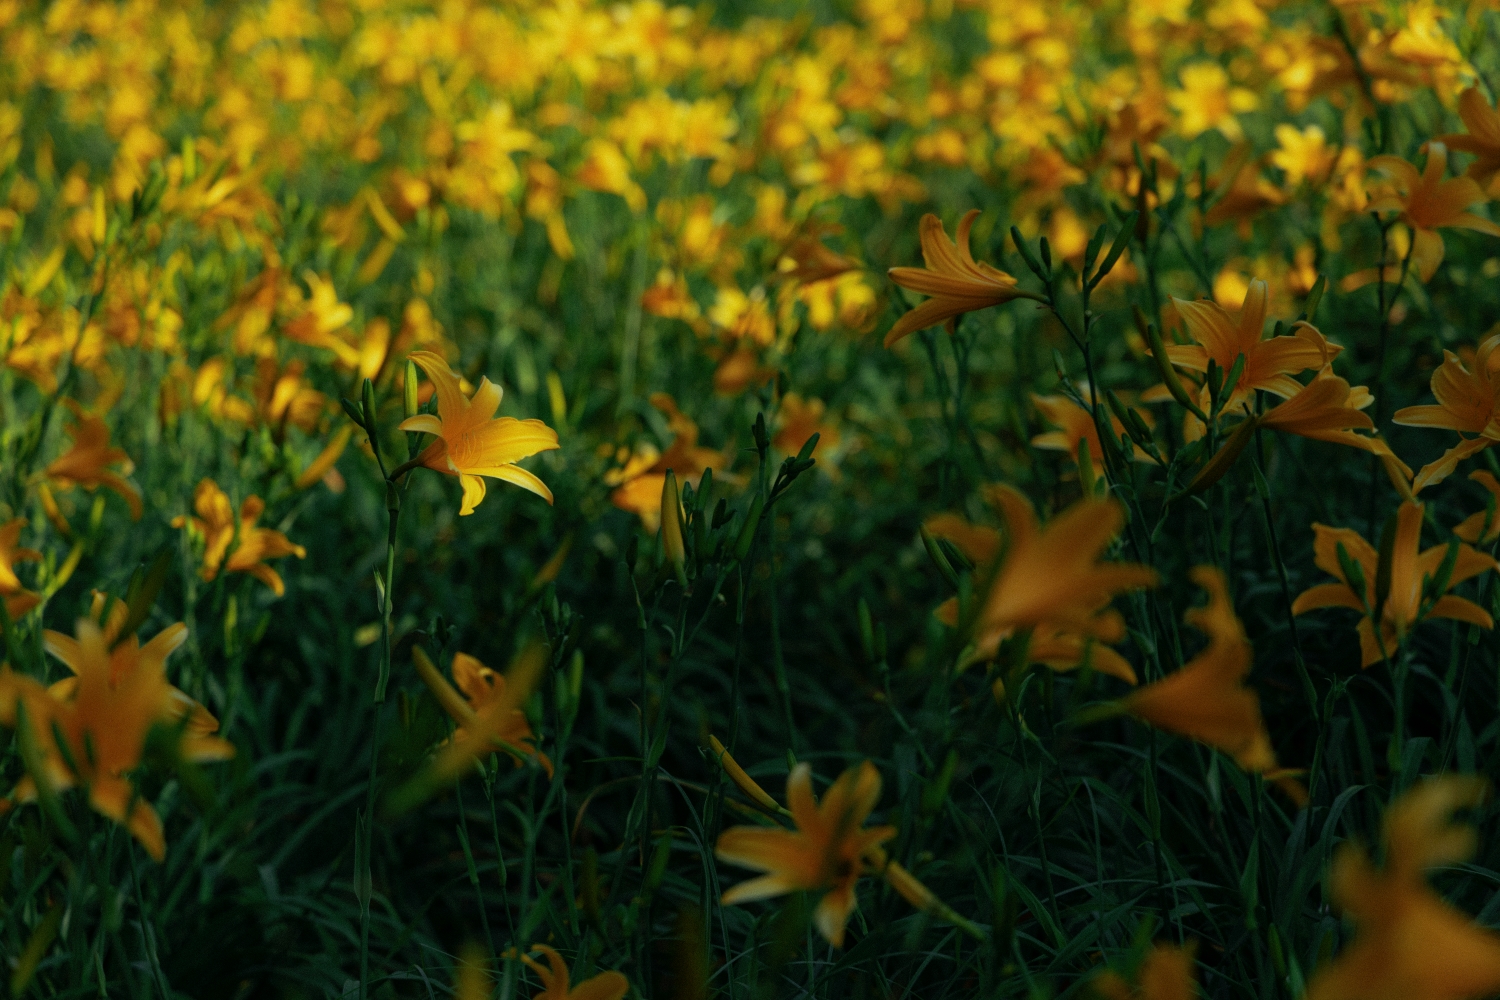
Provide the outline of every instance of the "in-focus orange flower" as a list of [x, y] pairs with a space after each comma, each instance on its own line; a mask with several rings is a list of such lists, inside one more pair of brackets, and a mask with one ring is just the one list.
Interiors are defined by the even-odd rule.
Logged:
[[[1381, 437], [1374, 433], [1374, 421], [1362, 411], [1374, 402], [1366, 386], [1353, 387], [1344, 379], [1333, 374], [1329, 365], [1321, 370], [1311, 383], [1259, 417], [1259, 426], [1303, 437], [1343, 445], [1370, 452], [1394, 463], [1408, 481], [1412, 471], [1397, 458]], [[1369, 435], [1356, 433], [1361, 430], [1372, 431]]]
[[1313, 977], [1306, 994], [1307, 1000], [1477, 1000], [1500, 992], [1500, 938], [1445, 902], [1428, 884], [1424, 872], [1433, 867], [1459, 864], [1472, 856], [1476, 844], [1472, 828], [1451, 825], [1454, 811], [1479, 806], [1489, 787], [1482, 777], [1449, 775], [1429, 778], [1394, 801], [1384, 818], [1385, 866], [1376, 870], [1363, 847], [1349, 842], [1341, 846], [1330, 871], [1331, 895], [1358, 927], [1354, 941]]
[[1397, 411], [1392, 418], [1398, 424], [1446, 429], [1477, 436], [1465, 438], [1419, 471], [1413, 486], [1414, 493], [1440, 482], [1455, 471], [1458, 464], [1500, 440], [1500, 386], [1495, 378], [1500, 368], [1500, 356], [1494, 353], [1500, 345], [1500, 334], [1485, 339], [1476, 349], [1471, 369], [1456, 353], [1445, 350], [1443, 363], [1432, 374], [1430, 384], [1437, 404], [1407, 407]]
[[621, 1000], [629, 990], [629, 982], [624, 975], [616, 971], [605, 971], [571, 987], [567, 965], [556, 950], [545, 944], [532, 945], [532, 951], [540, 952], [549, 963], [545, 967], [528, 955], [521, 956], [523, 962], [535, 972], [542, 981], [543, 991], [534, 995], [532, 1000]]
[[[1292, 335], [1263, 338], [1267, 310], [1268, 286], [1262, 279], [1252, 280], [1239, 312], [1231, 312], [1211, 300], [1188, 301], [1174, 298], [1173, 302], [1194, 343], [1167, 346], [1167, 356], [1173, 365], [1204, 374], [1211, 359], [1226, 377], [1242, 354], [1245, 358], [1243, 370], [1226, 403], [1227, 411], [1243, 407], [1259, 389], [1287, 399], [1304, 388], [1292, 375], [1327, 365], [1342, 348], [1328, 341], [1316, 328], [1306, 323], [1295, 324]], [[1206, 410], [1208, 398], [1206, 385], [1201, 399]]]
[[[1362, 614], [1358, 627], [1364, 668], [1395, 654], [1399, 645], [1419, 622], [1436, 617], [1460, 620], [1488, 629], [1494, 626], [1489, 614], [1472, 601], [1447, 593], [1459, 584], [1486, 571], [1500, 569], [1494, 559], [1460, 542], [1454, 567], [1442, 593], [1433, 593], [1429, 579], [1436, 575], [1448, 555], [1449, 545], [1437, 545], [1419, 552], [1424, 506], [1409, 500], [1398, 511], [1389, 572], [1390, 586], [1383, 605], [1377, 609], [1377, 578], [1380, 558], [1378, 550], [1352, 529], [1313, 524], [1315, 565], [1341, 582], [1317, 585], [1301, 593], [1292, 606], [1294, 615], [1325, 607], [1346, 607]], [[1363, 579], [1349, 580], [1338, 552], [1340, 547]], [[1379, 609], [1381, 629], [1378, 639], [1371, 622]]]
[[[1447, 148], [1438, 141], [1427, 145], [1427, 160], [1421, 173], [1412, 164], [1396, 156], [1378, 156], [1368, 162], [1368, 168], [1382, 170], [1392, 176], [1397, 188], [1395, 192], [1371, 202], [1367, 207], [1371, 212], [1398, 211], [1400, 220], [1411, 229], [1410, 266], [1424, 283], [1431, 279], [1445, 256], [1445, 244], [1437, 230], [1444, 228], [1464, 228], [1500, 237], [1500, 225], [1467, 210], [1488, 200], [1483, 190], [1471, 176], [1443, 179], [1447, 160]], [[1348, 275], [1340, 285], [1346, 292], [1382, 279], [1390, 283], [1401, 279], [1400, 263], [1390, 262], [1385, 265]]]
[[[1028, 662], [1042, 664], [1058, 672], [1067, 672], [1088, 663], [1092, 670], [1114, 676], [1132, 685], [1138, 681], [1130, 662], [1103, 642], [1090, 635], [1073, 628], [1044, 623], [1033, 630], [1026, 650]], [[993, 579], [996, 561], [1002, 551], [1002, 534], [994, 528], [972, 524], [958, 515], [946, 513], [934, 516], [925, 523], [930, 535], [951, 541], [975, 566], [974, 575], [977, 581], [984, 582]], [[935, 616], [945, 624], [956, 628], [960, 623], [959, 598], [951, 597], [935, 610]], [[978, 658], [995, 655], [1001, 640], [997, 638], [993, 645], [983, 644], [974, 656]], [[986, 491], [986, 498], [1005, 515], [1005, 508], [996, 488]]]
[[196, 486], [194, 498], [195, 517], [180, 515], [173, 519], [172, 526], [179, 528], [186, 526], [204, 539], [204, 556], [200, 574], [205, 581], [213, 581], [220, 571], [247, 573], [264, 583], [279, 597], [284, 594], [284, 584], [279, 574], [262, 560], [292, 555], [302, 558], [307, 554], [305, 548], [290, 541], [282, 532], [257, 526], [257, 522], [264, 510], [264, 501], [253, 495], [245, 499], [236, 518], [228, 496], [212, 479], [205, 478]]
[[1134, 989], [1117, 973], [1108, 970], [1094, 978], [1090, 984], [1096, 992], [1106, 1000], [1193, 1000], [1197, 995], [1194, 967], [1194, 944], [1185, 947], [1157, 944], [1146, 954], [1135, 974]]
[[556, 432], [537, 419], [494, 418], [502, 397], [502, 389], [484, 377], [471, 399], [464, 396], [458, 380], [442, 357], [428, 351], [413, 351], [408, 358], [423, 369], [434, 386], [438, 401], [438, 415], [420, 414], [408, 418], [399, 425], [400, 430], [431, 434], [436, 437], [415, 460], [416, 464], [459, 478], [464, 493], [460, 515], [470, 515], [486, 494], [483, 477], [496, 478], [527, 489], [552, 504], [553, 494], [538, 477], [514, 463], [539, 452], [560, 448]]
[[[46, 467], [45, 476], [62, 488], [81, 486], [91, 492], [101, 486], [111, 489], [125, 499], [130, 508], [133, 519], [138, 520], [143, 512], [140, 491], [124, 478], [134, 467], [123, 449], [109, 447], [109, 430], [101, 417], [86, 412], [71, 400], [65, 400], [77, 419], [69, 431], [75, 444]], [[109, 466], [119, 466], [119, 472], [112, 470]]]
[[[419, 675], [437, 700], [458, 726], [453, 742], [485, 741], [515, 756], [517, 767], [526, 756], [532, 757], [544, 768], [550, 778], [553, 774], [552, 761], [535, 747], [535, 736], [521, 706], [525, 698], [517, 698], [509, 691], [506, 677], [488, 667], [472, 655], [460, 652], [454, 655], [452, 671], [457, 690], [448, 683], [420, 650], [413, 650]], [[478, 744], [469, 748], [475, 756], [483, 756], [486, 748]]]
[[1003, 514], [1008, 544], [978, 602], [973, 630], [974, 660], [993, 657], [1004, 640], [1029, 629], [1042, 638], [1056, 632], [1115, 644], [1126, 634], [1122, 616], [1106, 605], [1119, 592], [1156, 585], [1157, 573], [1149, 567], [1128, 563], [1100, 563], [1100, 555], [1121, 529], [1125, 517], [1117, 501], [1085, 498], [1055, 517], [1042, 529], [1030, 502], [1015, 489], [1004, 485], [991, 488], [987, 498]]
[[1261, 714], [1258, 695], [1243, 684], [1252, 664], [1252, 648], [1233, 609], [1221, 570], [1209, 565], [1193, 568], [1191, 578], [1208, 593], [1208, 605], [1188, 610], [1183, 619], [1207, 635], [1210, 643], [1183, 668], [1127, 696], [1120, 704], [1129, 713], [1158, 728], [1188, 736], [1225, 752], [1247, 771], [1276, 772], [1276, 759]]
[[711, 468], [717, 473], [728, 465], [728, 457], [723, 453], [697, 445], [699, 430], [695, 422], [680, 410], [670, 395], [658, 392], [651, 396], [650, 403], [667, 417], [669, 430], [675, 435], [665, 452], [660, 452], [651, 444], [638, 445], [633, 453], [622, 450], [615, 458], [624, 465], [606, 473], [603, 478], [605, 485], [615, 487], [610, 500], [616, 507], [637, 514], [647, 532], [655, 534], [660, 525], [660, 503], [667, 471], [671, 469], [680, 481], [697, 485], [704, 471]]
[[1014, 277], [985, 263], [974, 261], [969, 248], [969, 236], [974, 221], [980, 214], [979, 209], [970, 209], [958, 224], [956, 243], [948, 238], [941, 220], [934, 214], [924, 214], [920, 224], [920, 240], [926, 268], [896, 267], [889, 270], [889, 277], [899, 286], [932, 297], [901, 317], [886, 336], [884, 346], [888, 347], [913, 332], [931, 327], [966, 313], [1002, 304], [1018, 298], [1041, 300], [1039, 296], [1019, 288]]
[[7, 616], [12, 620], [19, 618], [40, 603], [40, 596], [25, 589], [14, 570], [14, 563], [21, 561], [39, 561], [43, 557], [36, 550], [17, 546], [21, 532], [27, 523], [25, 519], [14, 519], [0, 526], [0, 596], [4, 601]]
[[1467, 167], [1466, 175], [1480, 185], [1487, 185], [1500, 171], [1500, 114], [1485, 99], [1477, 87], [1470, 87], [1459, 96], [1458, 112], [1468, 130], [1467, 134], [1450, 134], [1438, 137], [1437, 141], [1456, 151], [1474, 154], [1477, 159]]
[[[185, 639], [186, 629], [178, 622], [141, 647], [133, 635], [110, 646], [126, 616], [123, 606], [111, 616], [103, 631], [93, 619], [80, 619], [74, 639], [49, 630], [45, 635], [46, 648], [71, 668], [75, 676], [46, 688], [31, 677], [0, 669], [0, 724], [16, 727], [22, 706], [40, 753], [42, 773], [23, 777], [10, 797], [16, 801], [32, 801], [38, 796], [38, 780], [57, 790], [84, 785], [93, 809], [127, 828], [155, 860], [164, 858], [165, 842], [160, 816], [139, 795], [128, 774], [139, 765], [149, 730], [158, 723], [181, 726], [180, 753], [192, 760], [223, 760], [233, 755], [233, 746], [211, 734], [218, 724], [205, 709], [166, 682], [165, 659]], [[101, 611], [102, 595], [95, 595], [95, 609]]]
[[721, 833], [715, 851], [721, 860], [768, 873], [729, 889], [722, 898], [725, 905], [772, 897], [799, 890], [826, 891], [815, 912], [814, 920], [822, 936], [841, 948], [847, 922], [856, 907], [855, 883], [871, 866], [871, 850], [897, 834], [894, 826], [864, 828], [863, 824], [879, 800], [882, 779], [874, 766], [866, 762], [844, 772], [828, 791], [820, 805], [813, 796], [810, 765], [798, 763], [787, 780], [787, 802], [797, 828], [793, 831], [739, 825]]

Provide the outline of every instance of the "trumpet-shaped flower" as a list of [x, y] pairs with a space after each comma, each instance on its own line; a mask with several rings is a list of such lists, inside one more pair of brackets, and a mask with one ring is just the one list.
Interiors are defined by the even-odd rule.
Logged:
[[892, 826], [863, 827], [880, 796], [881, 778], [874, 766], [867, 762], [848, 770], [831, 786], [820, 805], [813, 797], [810, 765], [798, 764], [788, 778], [787, 801], [796, 826], [796, 831], [743, 826], [726, 829], [717, 842], [716, 853], [721, 860], [768, 873], [734, 887], [722, 896], [725, 905], [776, 896], [796, 890], [826, 891], [813, 916], [820, 933], [835, 946], [842, 946], [846, 924], [856, 906], [855, 883], [871, 867], [873, 849], [897, 833]]
[[[119, 494], [129, 505], [133, 519], [138, 520], [143, 512], [140, 491], [125, 478], [134, 467], [124, 450], [109, 446], [109, 430], [101, 417], [86, 412], [71, 400], [65, 400], [75, 415], [75, 422], [70, 431], [74, 443], [71, 448], [48, 465], [45, 471], [46, 477], [60, 487], [67, 488], [77, 485], [91, 492], [103, 486]], [[110, 466], [118, 466], [119, 471], [112, 470]]]
[[43, 557], [36, 550], [17, 546], [21, 532], [27, 523], [25, 519], [14, 519], [0, 526], [0, 599], [3, 599], [7, 616], [13, 620], [26, 613], [40, 603], [40, 596], [25, 589], [14, 569], [14, 563], [22, 561], [38, 561]]
[[1467, 134], [1450, 134], [1439, 137], [1437, 141], [1456, 151], [1474, 154], [1477, 159], [1467, 167], [1466, 175], [1480, 185], [1487, 185], [1500, 171], [1500, 113], [1484, 99], [1477, 87], [1470, 87], [1459, 96], [1458, 112], [1467, 129]]
[[1500, 357], [1494, 353], [1500, 345], [1500, 334], [1485, 339], [1476, 349], [1471, 370], [1459, 356], [1449, 351], [1444, 351], [1444, 361], [1432, 374], [1430, 384], [1437, 404], [1407, 407], [1397, 411], [1392, 418], [1398, 424], [1446, 429], [1476, 436], [1463, 438], [1439, 458], [1419, 471], [1413, 487], [1414, 493], [1442, 481], [1456, 470], [1458, 464], [1500, 440], [1500, 387], [1495, 376], [1500, 369]]
[[1362, 846], [1345, 843], [1336, 856], [1329, 876], [1333, 898], [1356, 923], [1357, 935], [1336, 959], [1313, 976], [1306, 994], [1307, 1000], [1477, 1000], [1500, 992], [1500, 938], [1445, 902], [1426, 882], [1426, 869], [1465, 861], [1476, 847], [1473, 829], [1450, 824], [1454, 811], [1479, 805], [1488, 791], [1487, 781], [1476, 776], [1444, 776], [1429, 778], [1390, 805], [1384, 822], [1385, 868], [1376, 870]]
[[1391, 462], [1409, 480], [1412, 474], [1410, 469], [1400, 462], [1383, 439], [1376, 434], [1361, 434], [1356, 431], [1374, 431], [1374, 421], [1362, 410], [1373, 403], [1373, 397], [1365, 387], [1351, 387], [1347, 381], [1333, 374], [1330, 366], [1324, 368], [1312, 382], [1258, 418], [1260, 426], [1303, 437], [1347, 446], [1367, 451]]
[[[1400, 220], [1411, 229], [1410, 264], [1422, 282], [1429, 281], [1444, 258], [1445, 246], [1439, 228], [1462, 228], [1500, 237], [1500, 225], [1467, 210], [1488, 200], [1483, 190], [1471, 176], [1443, 179], [1447, 156], [1446, 147], [1438, 141], [1427, 145], [1427, 160], [1421, 173], [1413, 164], [1394, 156], [1378, 156], [1368, 162], [1368, 168], [1382, 170], [1393, 177], [1396, 192], [1370, 202], [1368, 211], [1398, 211]], [[1347, 291], [1380, 280], [1394, 282], [1400, 280], [1400, 267], [1394, 263], [1382, 262], [1383, 266], [1348, 275], [1341, 285]]]
[[621, 1000], [629, 990], [629, 982], [624, 975], [616, 971], [604, 971], [572, 987], [567, 965], [556, 950], [545, 944], [532, 945], [532, 950], [541, 953], [547, 960], [546, 967], [527, 955], [521, 956], [523, 962], [535, 972], [542, 981], [543, 991], [534, 995], [532, 1000]]
[[[525, 756], [533, 757], [552, 776], [553, 766], [549, 758], [535, 747], [535, 735], [520, 705], [525, 699], [514, 697], [505, 676], [487, 666], [471, 655], [460, 652], [454, 655], [452, 671], [457, 690], [446, 681], [419, 649], [415, 658], [419, 674], [437, 700], [458, 726], [454, 739], [455, 744], [484, 740], [514, 755], [518, 767]], [[477, 741], [469, 750], [476, 756], [482, 756], [486, 749]]]
[[[1330, 362], [1342, 348], [1328, 341], [1316, 328], [1306, 323], [1295, 324], [1293, 335], [1263, 338], [1267, 311], [1268, 285], [1261, 279], [1251, 281], [1240, 311], [1232, 312], [1210, 300], [1190, 301], [1173, 298], [1173, 302], [1194, 343], [1166, 346], [1169, 361], [1179, 367], [1206, 374], [1210, 360], [1226, 377], [1242, 354], [1245, 360], [1238, 382], [1231, 389], [1226, 409], [1241, 408], [1259, 389], [1287, 399], [1304, 388], [1292, 375], [1308, 370], [1322, 368]], [[1202, 401], [1207, 402], [1206, 386]]]
[[264, 510], [264, 502], [256, 495], [245, 499], [236, 518], [228, 496], [212, 479], [205, 478], [196, 487], [194, 499], [195, 518], [180, 515], [172, 520], [173, 527], [191, 526], [191, 530], [204, 539], [204, 556], [200, 574], [205, 581], [213, 581], [220, 571], [246, 573], [265, 583], [279, 598], [284, 592], [284, 584], [279, 574], [262, 560], [290, 555], [305, 558], [305, 548], [290, 541], [282, 532], [257, 526], [257, 522]]
[[616, 459], [624, 465], [605, 474], [603, 483], [614, 488], [610, 500], [616, 507], [637, 514], [647, 532], [654, 534], [660, 526], [660, 503], [668, 469], [682, 482], [697, 484], [705, 470], [714, 469], [716, 473], [728, 465], [725, 453], [698, 446], [699, 429], [694, 421], [680, 410], [671, 396], [665, 393], [654, 393], [650, 400], [652, 406], [667, 416], [668, 428], [675, 436], [664, 453], [649, 444], [637, 446], [633, 453], [622, 449]]
[[464, 493], [460, 515], [470, 515], [486, 495], [484, 477], [496, 478], [524, 488], [552, 503], [552, 493], [538, 477], [515, 463], [538, 452], [558, 449], [557, 433], [538, 419], [494, 418], [502, 397], [502, 389], [484, 378], [472, 398], [465, 398], [457, 379], [441, 356], [427, 351], [414, 351], [408, 357], [425, 372], [434, 385], [438, 401], [438, 415], [420, 414], [408, 418], [399, 425], [401, 430], [431, 434], [436, 437], [414, 461], [437, 472], [458, 476]]
[[1123, 512], [1115, 500], [1083, 499], [1041, 527], [1029, 501], [1012, 487], [998, 486], [989, 493], [990, 502], [1000, 510], [1006, 524], [1006, 546], [978, 603], [973, 635], [978, 660], [994, 656], [1002, 641], [1026, 629], [1048, 634], [1063, 633], [1114, 644], [1124, 637], [1124, 622], [1118, 612], [1105, 607], [1117, 592], [1156, 585], [1158, 575], [1148, 566], [1126, 563], [1100, 563], [1099, 557], [1123, 525]]
[[941, 220], [934, 214], [924, 214], [920, 224], [920, 240], [926, 268], [898, 267], [889, 269], [890, 280], [902, 287], [931, 297], [901, 317], [886, 336], [884, 345], [888, 347], [910, 334], [956, 318], [962, 314], [1002, 304], [1018, 298], [1040, 299], [1037, 295], [1018, 288], [1015, 277], [988, 264], [974, 260], [969, 247], [970, 230], [981, 211], [974, 208], [964, 215], [957, 228], [956, 242], [948, 238]]
[[1264, 772], [1277, 770], [1276, 759], [1261, 715], [1258, 696], [1243, 683], [1251, 667], [1252, 649], [1232, 606], [1221, 571], [1211, 566], [1198, 566], [1192, 572], [1193, 581], [1208, 592], [1209, 604], [1188, 611], [1183, 618], [1209, 637], [1209, 644], [1183, 668], [1130, 694], [1120, 703], [1127, 712], [1158, 728], [1185, 735], [1228, 753], [1244, 770]]
[[[1375, 548], [1352, 529], [1313, 524], [1315, 563], [1320, 569], [1338, 578], [1339, 582], [1317, 585], [1303, 592], [1292, 605], [1295, 616], [1324, 607], [1344, 607], [1362, 613], [1357, 627], [1362, 649], [1362, 666], [1367, 667], [1394, 654], [1398, 646], [1419, 622], [1437, 617], [1459, 620], [1488, 629], [1494, 626], [1489, 614], [1473, 602], [1449, 593], [1457, 584], [1490, 570], [1500, 569], [1495, 559], [1459, 542], [1456, 558], [1441, 592], [1433, 592], [1432, 579], [1438, 575], [1449, 553], [1449, 545], [1438, 545], [1419, 552], [1424, 505], [1406, 501], [1398, 511], [1389, 567], [1389, 589], [1381, 604], [1377, 594], [1380, 557]], [[1352, 581], [1346, 573], [1345, 563], [1358, 570]], [[1377, 638], [1373, 623], [1378, 611], [1381, 630]]]

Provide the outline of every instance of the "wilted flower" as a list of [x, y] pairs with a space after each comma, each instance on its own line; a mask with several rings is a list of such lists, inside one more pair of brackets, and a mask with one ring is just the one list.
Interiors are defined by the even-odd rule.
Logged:
[[[1408, 501], [1398, 510], [1390, 552], [1387, 592], [1380, 594], [1376, 586], [1382, 577], [1379, 552], [1352, 529], [1313, 524], [1315, 565], [1341, 582], [1317, 585], [1303, 592], [1292, 605], [1294, 615], [1325, 607], [1346, 607], [1362, 614], [1357, 627], [1362, 649], [1362, 665], [1366, 667], [1394, 655], [1399, 645], [1419, 622], [1436, 617], [1456, 619], [1488, 629], [1494, 626], [1489, 614], [1473, 602], [1449, 593], [1455, 586], [1486, 571], [1500, 569], [1495, 560], [1465, 544], [1437, 545], [1419, 552], [1424, 505]], [[1377, 638], [1372, 622], [1378, 614], [1381, 632]], [[1446, 579], [1438, 580], [1443, 566], [1449, 567]]]
[[441, 356], [425, 351], [413, 351], [408, 357], [425, 372], [434, 385], [438, 401], [438, 415], [420, 414], [407, 418], [399, 426], [400, 430], [433, 434], [435, 438], [412, 463], [446, 474], [458, 476], [464, 493], [460, 515], [470, 515], [486, 494], [483, 476], [499, 479], [527, 489], [551, 503], [553, 494], [537, 476], [515, 464], [530, 455], [559, 448], [557, 433], [538, 419], [494, 418], [503, 390], [484, 377], [471, 400], [465, 398], [456, 377]]

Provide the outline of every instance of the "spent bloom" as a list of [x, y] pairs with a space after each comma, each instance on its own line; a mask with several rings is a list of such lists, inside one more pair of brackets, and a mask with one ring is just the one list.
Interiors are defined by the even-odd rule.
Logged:
[[986, 263], [975, 261], [969, 249], [970, 230], [981, 211], [972, 208], [959, 222], [955, 241], [948, 238], [941, 220], [934, 214], [925, 214], [920, 223], [920, 240], [926, 268], [896, 267], [889, 270], [891, 280], [902, 287], [931, 297], [902, 316], [885, 337], [884, 345], [888, 347], [910, 334], [954, 319], [966, 313], [1002, 304], [1018, 298], [1040, 299], [1034, 294], [1020, 289], [1014, 277]]
[[1397, 799], [1387, 810], [1384, 823], [1385, 865], [1376, 870], [1363, 846], [1346, 842], [1335, 856], [1329, 879], [1333, 897], [1358, 928], [1353, 942], [1311, 979], [1306, 1000], [1476, 1000], [1500, 992], [1500, 938], [1445, 902], [1429, 885], [1424, 874], [1430, 868], [1461, 863], [1474, 854], [1474, 830], [1450, 823], [1454, 811], [1479, 806], [1488, 792], [1487, 782], [1476, 775], [1431, 777]]
[[515, 463], [538, 452], [559, 448], [557, 433], [538, 419], [494, 418], [502, 397], [502, 389], [484, 377], [472, 398], [465, 398], [458, 380], [441, 356], [427, 351], [414, 351], [408, 357], [425, 372], [434, 385], [438, 403], [438, 415], [420, 414], [407, 418], [398, 426], [401, 430], [431, 434], [436, 437], [412, 463], [458, 477], [464, 493], [460, 515], [470, 515], [486, 495], [484, 477], [499, 479], [527, 489], [551, 503], [553, 494], [539, 478]]
[[259, 527], [257, 523], [264, 510], [264, 501], [253, 495], [245, 499], [236, 518], [228, 495], [211, 479], [206, 477], [196, 486], [194, 498], [195, 517], [180, 515], [173, 519], [172, 526], [179, 528], [187, 526], [204, 540], [204, 555], [200, 574], [205, 581], [213, 581], [220, 571], [246, 573], [265, 583], [278, 598], [284, 593], [284, 584], [279, 574], [263, 561], [288, 555], [305, 558], [306, 548], [291, 542], [281, 531]]
[[[1450, 593], [1459, 583], [1500, 566], [1490, 557], [1459, 541], [1419, 551], [1424, 505], [1408, 500], [1396, 513], [1388, 571], [1388, 590], [1380, 595], [1376, 583], [1381, 579], [1380, 552], [1352, 529], [1313, 524], [1315, 564], [1340, 582], [1317, 585], [1303, 592], [1292, 605], [1294, 615], [1325, 607], [1342, 607], [1357, 611], [1362, 616], [1357, 626], [1364, 668], [1395, 654], [1399, 645], [1419, 622], [1438, 617], [1468, 622], [1486, 629], [1494, 627], [1490, 615], [1479, 605]], [[1373, 622], [1378, 615], [1381, 630], [1377, 636]], [[1446, 565], [1447, 580], [1439, 580]]]

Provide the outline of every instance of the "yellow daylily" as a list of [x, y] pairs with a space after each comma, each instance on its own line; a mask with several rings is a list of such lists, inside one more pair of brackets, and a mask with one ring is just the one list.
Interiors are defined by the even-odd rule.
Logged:
[[[1462, 582], [1489, 570], [1500, 570], [1500, 563], [1466, 544], [1459, 543], [1457, 558], [1443, 594], [1427, 595], [1425, 581], [1436, 574], [1448, 554], [1449, 545], [1437, 545], [1419, 552], [1424, 505], [1409, 500], [1399, 508], [1389, 571], [1389, 591], [1380, 610], [1380, 634], [1378, 639], [1372, 625], [1377, 603], [1376, 590], [1380, 557], [1375, 548], [1352, 529], [1313, 524], [1315, 564], [1341, 582], [1317, 585], [1303, 592], [1292, 605], [1294, 615], [1325, 607], [1345, 607], [1362, 613], [1358, 627], [1364, 668], [1395, 654], [1397, 647], [1419, 622], [1436, 617], [1455, 619], [1488, 629], [1494, 627], [1490, 615], [1475, 603], [1447, 592]], [[1362, 591], [1346, 576], [1338, 552], [1339, 545], [1364, 578]]]
[[514, 754], [518, 767], [524, 755], [532, 757], [552, 776], [553, 766], [549, 758], [535, 747], [535, 736], [521, 707], [525, 696], [518, 698], [510, 690], [506, 677], [467, 653], [456, 653], [451, 667], [457, 690], [447, 682], [419, 649], [414, 649], [414, 658], [419, 675], [437, 700], [458, 726], [454, 739], [455, 744], [474, 742], [468, 749], [476, 757], [485, 754], [484, 741]]
[[[1352, 387], [1345, 379], [1333, 374], [1330, 365], [1320, 371], [1314, 380], [1281, 403], [1268, 410], [1258, 418], [1258, 426], [1311, 439], [1344, 445], [1375, 454], [1392, 465], [1409, 481], [1412, 475], [1410, 468], [1400, 461], [1381, 437], [1374, 433], [1374, 421], [1362, 411], [1375, 401], [1365, 386]], [[1373, 433], [1360, 434], [1361, 430]]]
[[277, 597], [282, 596], [285, 588], [280, 575], [262, 560], [290, 555], [305, 558], [305, 548], [290, 541], [282, 532], [257, 526], [257, 522], [264, 510], [264, 501], [253, 495], [245, 499], [236, 518], [228, 496], [212, 479], [204, 478], [196, 487], [194, 499], [195, 518], [179, 515], [172, 520], [172, 526], [179, 528], [188, 525], [204, 539], [204, 556], [200, 574], [205, 581], [213, 581], [220, 571], [246, 573], [266, 584]]
[[515, 464], [528, 456], [560, 447], [556, 432], [537, 419], [494, 418], [502, 397], [502, 389], [484, 377], [472, 398], [465, 398], [458, 380], [441, 356], [427, 351], [414, 351], [408, 357], [424, 371], [433, 384], [438, 400], [438, 415], [420, 414], [408, 418], [399, 425], [400, 430], [430, 434], [436, 437], [412, 463], [459, 478], [464, 493], [460, 515], [470, 515], [486, 495], [485, 477], [498, 479], [523, 487], [552, 504], [553, 494], [537, 476]]
[[970, 231], [981, 210], [971, 208], [959, 223], [955, 241], [948, 238], [941, 220], [934, 214], [924, 214], [920, 224], [920, 240], [926, 268], [896, 267], [889, 270], [890, 279], [901, 287], [930, 296], [927, 301], [903, 315], [885, 337], [884, 346], [889, 347], [909, 334], [955, 318], [965, 313], [991, 307], [1020, 298], [1040, 300], [1039, 296], [1019, 288], [1014, 277], [986, 263], [974, 261], [969, 248]]

